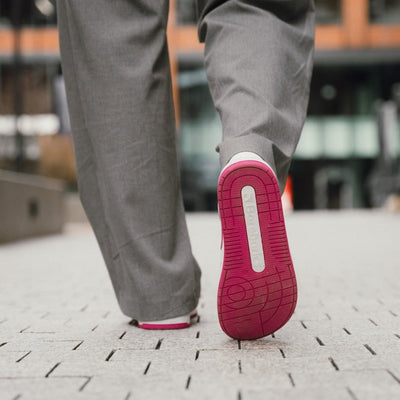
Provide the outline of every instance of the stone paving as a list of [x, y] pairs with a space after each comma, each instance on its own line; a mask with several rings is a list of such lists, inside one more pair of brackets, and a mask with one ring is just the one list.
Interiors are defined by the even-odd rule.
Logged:
[[215, 306], [219, 271], [219, 222], [216, 214], [189, 214], [188, 218], [193, 250], [203, 270], [203, 291], [199, 308], [200, 320], [187, 330], [157, 332], [145, 331], [129, 324], [129, 319], [120, 313], [94, 237], [87, 224], [69, 224], [64, 234], [0, 246], [0, 400], [33, 399], [110, 399], [114, 400], [157, 399], [229, 399], [233, 400], [280, 399], [400, 399], [400, 215], [371, 211], [343, 212], [295, 213], [287, 215], [287, 227], [299, 284], [299, 302], [294, 316], [286, 326], [272, 336], [254, 341], [239, 341], [228, 338], [219, 328]]

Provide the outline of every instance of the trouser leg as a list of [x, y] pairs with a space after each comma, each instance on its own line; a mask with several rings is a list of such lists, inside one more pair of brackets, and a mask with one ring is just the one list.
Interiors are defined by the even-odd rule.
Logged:
[[297, 145], [304, 122], [307, 108], [312, 65], [314, 37], [314, 6], [312, 0], [198, 0], [199, 14], [199, 32], [200, 40], [205, 42], [205, 59], [206, 71], [213, 99], [222, 121], [223, 131], [223, 138], [218, 147], [220, 154], [221, 166], [225, 165], [234, 154], [243, 151], [252, 151], [264, 158], [276, 172], [281, 191], [283, 191], [291, 159]]
[[58, 12], [61, 54], [70, 112], [78, 174], [78, 184], [81, 198], [99, 243], [122, 311], [129, 316], [141, 320], [157, 320], [185, 314], [194, 309], [198, 302], [200, 287], [200, 270], [191, 252], [181, 196], [176, 153], [174, 116], [166, 35], [168, 2], [141, 0], [95, 0], [58, 0]]

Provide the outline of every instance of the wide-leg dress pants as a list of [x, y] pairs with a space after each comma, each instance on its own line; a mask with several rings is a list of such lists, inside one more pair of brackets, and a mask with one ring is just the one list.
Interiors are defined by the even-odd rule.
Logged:
[[[61, 55], [74, 141], [80, 197], [101, 249], [122, 312], [132, 318], [149, 321], [170, 318], [186, 314], [196, 307], [200, 293], [200, 269], [192, 253], [184, 216], [176, 151], [174, 114], [166, 33], [169, 4], [168, 0], [57, 0]], [[276, 172], [282, 190], [284, 186], [290, 162], [303, 127], [308, 101], [314, 41], [314, 6], [312, 0], [198, 0], [199, 22], [199, 39], [205, 43], [205, 67], [213, 100], [222, 120], [223, 136], [218, 146], [222, 167], [237, 152], [252, 151], [264, 158]]]

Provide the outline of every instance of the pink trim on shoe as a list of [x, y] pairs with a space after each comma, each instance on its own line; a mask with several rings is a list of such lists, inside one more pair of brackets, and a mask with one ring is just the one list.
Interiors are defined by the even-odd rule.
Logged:
[[196, 318], [198, 315], [198, 313], [196, 309], [195, 311], [191, 313], [190, 318], [191, 319]]
[[218, 205], [221, 220], [224, 258], [218, 292], [218, 314], [221, 327], [226, 334], [236, 339], [254, 339], [269, 335], [284, 325], [294, 312], [297, 299], [297, 288], [295, 275], [288, 245], [278, 182], [272, 169], [260, 158], [260, 162], [253, 159], [235, 162], [225, 168], [220, 175], [218, 186]]
[[158, 324], [146, 323], [142, 323], [138, 322], [138, 327], [143, 328], [141, 329], [158, 330], [178, 329], [188, 328], [190, 325], [190, 323], [186, 323], [168, 324]]
[[162, 330], [181, 329], [190, 327], [191, 319], [195, 318], [198, 314], [196, 309], [189, 314], [182, 316], [164, 320], [156, 321], [137, 321], [137, 326], [143, 329], [156, 330]]

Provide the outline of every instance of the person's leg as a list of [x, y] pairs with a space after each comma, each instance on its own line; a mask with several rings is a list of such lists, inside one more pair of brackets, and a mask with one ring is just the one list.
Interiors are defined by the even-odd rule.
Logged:
[[312, 66], [314, 35], [314, 6], [312, 0], [197, 0], [200, 14], [199, 27], [200, 40], [205, 41], [205, 64], [211, 92], [215, 105], [220, 114], [223, 128], [223, 139], [219, 147], [222, 168], [235, 153], [242, 151], [251, 151], [260, 155], [274, 170], [278, 178], [281, 191], [283, 191], [291, 159], [299, 139], [306, 115]]
[[200, 13], [199, 30], [200, 39], [205, 41], [205, 65], [211, 93], [222, 120], [223, 138], [219, 148], [222, 170], [218, 185], [218, 205], [221, 221], [224, 250], [224, 258], [218, 292], [218, 315], [222, 329], [231, 337], [239, 339], [253, 339], [271, 334], [285, 324], [294, 312], [297, 298], [297, 285], [287, 239], [280, 195], [284, 188], [289, 166], [303, 126], [307, 107], [312, 64], [314, 23], [313, 18], [313, 4], [311, 0], [199, 0]]
[[57, 4], [62, 62], [67, 91], [78, 171], [78, 184], [82, 201], [98, 240], [122, 311], [134, 319], [147, 321], [167, 319], [190, 313], [197, 305], [200, 288], [200, 270], [192, 254], [187, 231], [181, 195], [176, 153], [174, 116], [166, 34], [168, 3], [155, 0], [99, 0], [93, 1], [71, 0], [59, 0]]

